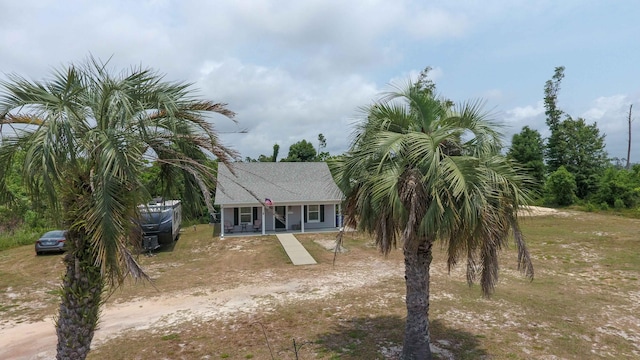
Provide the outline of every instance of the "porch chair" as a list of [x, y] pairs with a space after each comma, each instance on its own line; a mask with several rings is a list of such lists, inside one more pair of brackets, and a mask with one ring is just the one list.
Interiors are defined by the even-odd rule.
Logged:
[[256, 231], [261, 231], [262, 229], [262, 225], [261, 220], [257, 219], [255, 221], [254, 219], [253, 230]]
[[228, 221], [225, 221], [224, 226], [224, 231], [228, 233], [232, 233], [234, 229], [233, 225]]

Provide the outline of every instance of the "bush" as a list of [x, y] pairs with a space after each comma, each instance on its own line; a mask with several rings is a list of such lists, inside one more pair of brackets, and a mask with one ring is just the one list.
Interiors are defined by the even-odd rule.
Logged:
[[23, 227], [17, 230], [11, 234], [7, 232], [0, 233], [0, 251], [20, 246], [29, 245], [35, 244], [35, 241], [46, 231], [39, 229], [35, 229]]
[[605, 211], [609, 210], [609, 206], [608, 203], [604, 202], [603, 201], [600, 205], [600, 209]]
[[589, 212], [593, 212], [597, 210], [597, 206], [590, 202], [588, 203], [587, 203], [585, 207], [585, 211]]
[[[597, 203], [601, 202], [605, 202], [617, 209], [629, 208], [634, 209], [640, 201], [640, 190], [638, 186], [640, 179], [638, 172], [640, 168], [634, 166], [634, 170], [632, 171], [610, 167], [605, 170], [599, 181], [598, 190], [594, 195], [594, 199]], [[618, 199], [622, 201], [622, 208]]]
[[545, 185], [547, 194], [549, 194], [555, 203], [562, 206], [567, 206], [573, 204], [575, 199], [575, 194], [577, 187], [574, 175], [567, 171], [565, 167], [563, 165], [549, 176]]
[[614, 202], [614, 208], [618, 210], [624, 209], [626, 207], [624, 201], [622, 199], [616, 198]]

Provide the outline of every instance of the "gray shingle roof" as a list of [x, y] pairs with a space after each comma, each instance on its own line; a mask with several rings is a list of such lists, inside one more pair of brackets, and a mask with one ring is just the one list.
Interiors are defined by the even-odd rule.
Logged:
[[[322, 162], [257, 162], [253, 163], [233, 163], [234, 176], [225, 165], [219, 164], [215, 201], [216, 205], [240, 205], [259, 204], [255, 197], [263, 201], [268, 197], [275, 205], [282, 204], [295, 204], [329, 202], [338, 202], [342, 200], [343, 196], [333, 179], [326, 163]], [[255, 196], [243, 188], [250, 190]]]

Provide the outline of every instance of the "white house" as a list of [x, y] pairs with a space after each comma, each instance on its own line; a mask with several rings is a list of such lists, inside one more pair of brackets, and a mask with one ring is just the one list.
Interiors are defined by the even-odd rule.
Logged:
[[216, 192], [214, 204], [220, 205], [221, 234], [258, 231], [264, 234], [268, 231], [296, 231], [305, 232], [305, 230], [335, 228], [340, 226], [341, 203], [344, 196], [335, 183], [325, 162], [253, 162], [251, 163], [233, 163], [232, 170], [223, 164], [219, 164]]

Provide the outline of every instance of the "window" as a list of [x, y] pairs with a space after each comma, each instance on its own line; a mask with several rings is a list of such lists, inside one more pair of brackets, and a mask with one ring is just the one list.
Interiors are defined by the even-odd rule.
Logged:
[[307, 216], [308, 222], [320, 222], [320, 206], [318, 205], [309, 205], [307, 208]]
[[240, 210], [240, 223], [245, 224], [251, 224], [252, 222], [252, 208], [250, 207], [241, 207]]

